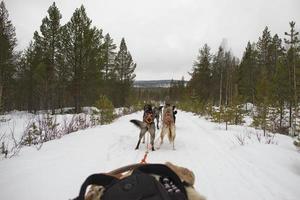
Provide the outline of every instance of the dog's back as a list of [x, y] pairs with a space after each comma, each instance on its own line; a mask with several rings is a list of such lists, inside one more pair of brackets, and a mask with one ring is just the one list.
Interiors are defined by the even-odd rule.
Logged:
[[[173, 110], [171, 106], [168, 106], [164, 108], [163, 113], [163, 129], [161, 133], [161, 135], [163, 135], [167, 134], [168, 138], [171, 143], [173, 143], [173, 150], [174, 148], [174, 142], [176, 134], [175, 131], [175, 126], [173, 114]], [[161, 136], [162, 138], [164, 137], [162, 136]]]
[[163, 121], [164, 125], [171, 126], [173, 123], [174, 125], [174, 120], [172, 107], [169, 106], [169, 107], [164, 108], [163, 113]]

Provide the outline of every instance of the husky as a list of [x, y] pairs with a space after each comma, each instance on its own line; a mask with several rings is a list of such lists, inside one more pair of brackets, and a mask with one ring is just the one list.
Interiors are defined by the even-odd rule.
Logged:
[[176, 134], [175, 131], [175, 126], [173, 112], [173, 108], [170, 106], [166, 106], [163, 111], [163, 114], [162, 119], [163, 117], [162, 124], [162, 129], [160, 135], [160, 142], [159, 149], [163, 142], [164, 136], [167, 134], [169, 140], [173, 147], [173, 150], [175, 150], [175, 145], [174, 143]]
[[158, 106], [160, 107], [154, 107], [153, 109], [154, 117], [156, 120], [156, 128], [159, 129], [159, 125], [160, 117], [162, 114], [162, 110], [163, 106]]
[[137, 120], [136, 119], [130, 120], [130, 122], [137, 126], [140, 130], [139, 139], [135, 149], [137, 150], [139, 147], [141, 140], [145, 135], [147, 131], [150, 133], [150, 142], [152, 151], [154, 151], [154, 146], [155, 132], [154, 115], [153, 110], [151, 105], [147, 104], [144, 107], [143, 121]]

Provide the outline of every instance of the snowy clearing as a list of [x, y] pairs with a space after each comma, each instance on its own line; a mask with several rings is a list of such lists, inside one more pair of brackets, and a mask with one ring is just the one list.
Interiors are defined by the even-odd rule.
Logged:
[[[259, 143], [256, 138], [259, 131], [245, 126], [229, 126], [229, 130], [225, 132], [225, 126], [210, 122], [191, 113], [179, 111], [176, 121], [176, 128], [175, 152], [166, 140], [161, 149], [149, 153], [147, 160], [152, 163], [162, 163], [169, 161], [193, 170], [196, 176], [196, 187], [198, 191], [209, 199], [220, 200], [269, 200], [295, 200], [300, 198], [300, 154], [294, 146], [292, 138], [277, 134], [274, 139], [274, 144]], [[89, 174], [109, 171], [121, 166], [138, 162], [142, 159], [145, 151], [145, 145], [141, 145], [139, 150], [134, 150], [138, 137], [139, 130], [128, 121], [132, 119], [141, 119], [142, 111], [118, 118], [112, 124], [100, 126], [72, 133], [60, 139], [47, 142], [38, 152], [34, 147], [23, 147], [18, 156], [0, 161], [0, 199], [16, 200], [21, 199], [39, 199], [48, 200], [59, 199], [64, 200], [72, 198], [78, 194], [81, 184]], [[237, 137], [242, 137], [246, 145], [240, 145]], [[157, 131], [156, 137], [157, 139], [160, 131]]]

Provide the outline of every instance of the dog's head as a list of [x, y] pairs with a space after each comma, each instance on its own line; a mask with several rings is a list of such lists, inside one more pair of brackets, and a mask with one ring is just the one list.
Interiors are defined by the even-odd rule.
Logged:
[[156, 115], [154, 116], [159, 116], [162, 111], [163, 106], [158, 106], [160, 107], [154, 107], [153, 109], [153, 113]]
[[145, 113], [150, 112], [152, 112], [152, 106], [149, 104], [145, 104], [144, 107], [144, 111]]

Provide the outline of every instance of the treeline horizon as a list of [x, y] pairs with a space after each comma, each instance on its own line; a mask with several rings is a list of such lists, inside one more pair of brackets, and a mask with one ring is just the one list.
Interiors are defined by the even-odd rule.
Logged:
[[42, 20], [38, 31], [34, 32], [33, 38], [28, 47], [20, 53], [15, 50], [17, 43], [15, 29], [12, 23], [9, 19], [9, 14], [3, 1], [0, 2], [0, 27], [1, 34], [0, 42], [1, 46], [0, 53], [0, 111], [9, 111], [14, 109], [25, 110], [32, 112], [39, 110], [52, 110], [52, 114], [57, 109], [66, 107], [74, 107], [76, 113], [80, 112], [82, 107], [94, 105], [97, 100], [102, 96], [106, 96], [113, 104], [116, 107], [128, 105], [128, 99], [131, 94], [132, 85], [135, 77], [134, 71], [136, 66], [123, 37], [118, 49], [109, 33], [104, 34], [102, 30], [92, 25], [92, 20], [88, 17], [85, 9], [83, 5], [75, 10], [71, 18], [66, 24], [62, 25], [60, 21], [62, 16], [55, 2], [49, 7], [47, 14]]

